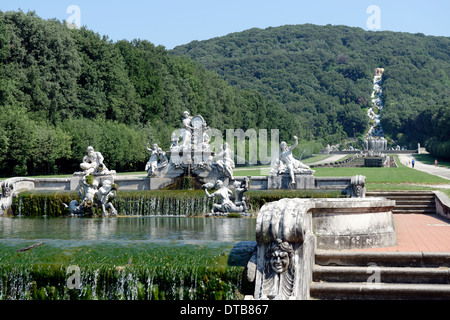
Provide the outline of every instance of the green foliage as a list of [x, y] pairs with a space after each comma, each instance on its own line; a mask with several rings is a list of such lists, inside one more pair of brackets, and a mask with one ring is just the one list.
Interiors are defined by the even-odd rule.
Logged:
[[[232, 87], [218, 76], [188, 58], [169, 56], [166, 49], [141, 40], [113, 42], [85, 28], [78, 30], [70, 30], [61, 22], [54, 20], [43, 20], [33, 12], [26, 13], [20, 12], [0, 12], [0, 107], [2, 111], [0, 122], [0, 146], [3, 152], [0, 158], [0, 174], [5, 176], [65, 173], [79, 171], [79, 164], [89, 144], [103, 153], [107, 167], [118, 171], [137, 170], [144, 167], [148, 156], [145, 149], [146, 142], [158, 143], [163, 148], [169, 148], [171, 132], [180, 125], [183, 111], [188, 110], [193, 114], [202, 114], [210, 126], [223, 131], [228, 128], [266, 128], [269, 112], [277, 112], [278, 108], [270, 108], [263, 95], [251, 90], [239, 90]], [[281, 121], [288, 115], [280, 115], [277, 121]]]
[[[255, 88], [267, 98], [281, 105], [280, 114], [288, 110], [293, 124], [282, 128], [294, 132], [300, 139], [321, 140], [323, 144], [339, 142], [345, 137], [359, 136], [367, 131], [367, 117], [364, 110], [371, 101], [372, 83], [375, 67], [385, 68], [383, 83], [383, 95], [385, 107], [381, 124], [391, 138], [403, 133], [404, 143], [416, 146], [419, 141], [423, 146], [430, 137], [437, 137], [441, 155], [445, 148], [443, 142], [448, 141], [450, 125], [448, 107], [450, 84], [450, 38], [391, 32], [370, 32], [344, 26], [318, 26], [307, 24], [263, 29], [253, 29], [200, 42], [196, 41], [174, 48], [172, 54], [189, 56], [220, 75], [232, 84], [242, 88]], [[443, 105], [447, 114], [439, 111]], [[437, 118], [441, 118], [440, 125], [436, 126]]]
[[365, 112], [372, 89], [373, 69], [383, 66], [386, 70], [383, 84], [385, 104], [382, 123], [390, 137], [402, 136], [405, 142], [426, 144], [444, 157], [448, 157], [449, 118], [448, 114], [449, 78], [449, 38], [386, 32], [366, 32], [357, 28], [307, 25], [251, 30], [201, 42], [194, 42], [171, 51], [143, 40], [113, 42], [88, 29], [71, 30], [58, 20], [42, 20], [34, 12], [0, 12], [0, 146], [3, 152], [0, 156], [0, 176], [70, 173], [77, 170], [89, 144], [103, 153], [109, 169], [120, 171], [142, 170], [148, 157], [145, 148], [146, 142], [157, 143], [167, 150], [174, 129], [179, 127], [183, 111], [188, 110], [193, 114], [202, 114], [210, 126], [223, 132], [227, 129], [280, 129], [280, 139], [291, 142], [294, 135], [300, 138], [302, 148], [298, 148], [296, 156], [308, 156], [328, 144], [333, 144], [349, 137], [360, 136], [367, 130], [368, 122]]

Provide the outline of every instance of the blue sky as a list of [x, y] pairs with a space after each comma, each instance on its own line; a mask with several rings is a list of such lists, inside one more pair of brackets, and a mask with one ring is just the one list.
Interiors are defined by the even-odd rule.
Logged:
[[381, 31], [397, 31], [413, 33], [423, 33], [427, 35], [450, 36], [450, 0], [444, 0], [322, 0], [221, 0], [129, 0], [125, 1], [113, 0], [0, 0], [0, 11], [8, 11], [21, 9], [26, 12], [32, 10], [45, 19], [55, 18], [59, 20], [68, 20], [71, 15], [66, 12], [69, 5], [77, 5], [80, 9], [81, 24], [102, 35], [106, 35], [114, 41], [125, 39], [130, 40], [137, 38], [148, 40], [157, 45], [163, 45], [168, 49], [196, 40], [203, 40], [256, 27], [261, 28], [274, 27], [289, 24], [298, 24], [311, 23], [321, 25], [347, 25], [368, 30], [367, 22], [373, 13], [367, 13], [367, 8], [375, 4], [380, 10], [379, 18]]

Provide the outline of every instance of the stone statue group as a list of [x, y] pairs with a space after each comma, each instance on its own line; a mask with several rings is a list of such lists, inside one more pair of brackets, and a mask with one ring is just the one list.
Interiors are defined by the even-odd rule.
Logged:
[[[149, 142], [146, 146], [146, 150], [150, 153], [150, 158], [146, 165], [145, 170], [150, 178], [175, 178], [193, 174], [216, 182], [214, 183], [205, 183], [203, 187], [207, 197], [215, 199], [211, 215], [226, 215], [233, 213], [248, 214], [248, 209], [244, 194], [249, 188], [249, 178], [238, 180], [233, 179], [233, 171], [235, 167], [234, 154], [227, 143], [222, 144], [220, 150], [215, 154], [211, 151], [210, 142], [210, 134], [211, 130], [202, 116], [198, 115], [194, 117], [190, 116], [189, 111], [184, 111], [182, 122], [182, 128], [174, 132], [171, 137], [170, 158], [157, 144], [153, 144], [151, 148]], [[80, 167], [83, 171], [79, 173], [81, 177], [77, 188], [81, 197], [81, 203], [75, 200], [66, 206], [73, 215], [83, 214], [88, 209], [93, 211], [95, 207], [101, 208], [102, 216], [115, 215], [118, 213], [110, 201], [114, 196], [117, 188], [114, 184], [114, 176], [116, 172], [108, 170], [104, 162], [104, 158], [100, 152], [95, 151], [90, 145]], [[294, 136], [295, 144], [289, 147], [286, 142], [281, 142], [279, 155], [272, 162], [271, 175], [282, 176], [289, 176], [290, 184], [296, 185], [295, 175], [311, 175], [315, 172], [294, 157], [292, 152], [298, 145], [298, 138]], [[235, 180], [233, 184], [234, 192], [224, 185], [226, 180], [230, 181]], [[207, 190], [216, 189], [211, 193]]]
[[[242, 181], [236, 180], [233, 184], [234, 188], [234, 192], [228, 188], [224, 186], [224, 184], [220, 179], [214, 184], [206, 184], [202, 186], [208, 198], [214, 198], [215, 202], [213, 205], [211, 213], [206, 216], [226, 216], [232, 213], [238, 213], [242, 215], [247, 215], [249, 213], [244, 193], [248, 191], [249, 183], [249, 177], [245, 177]], [[213, 189], [217, 190], [212, 193], [209, 192], [208, 189]]]
[[77, 188], [78, 193], [81, 198], [81, 203], [77, 200], [71, 201], [69, 205], [64, 204], [70, 211], [72, 216], [76, 215], [81, 216], [88, 212], [93, 216], [95, 208], [100, 208], [102, 216], [114, 216], [118, 214], [111, 200], [115, 198], [117, 190], [117, 186], [107, 179], [103, 180], [100, 187], [99, 181], [95, 179], [93, 175], [86, 175], [80, 179]]
[[222, 174], [228, 178], [233, 179], [233, 170], [235, 167], [234, 156], [228, 144], [224, 143], [221, 147], [221, 149], [216, 155], [212, 152], [210, 144], [210, 134], [211, 130], [201, 115], [192, 117], [187, 110], [183, 113], [182, 128], [175, 131], [171, 137], [170, 160], [167, 155], [156, 143], [151, 149], [147, 143], [146, 149], [151, 153], [150, 158], [146, 165], [145, 169], [149, 177], [168, 177], [181, 176], [185, 175], [187, 171], [199, 174], [218, 171], [218, 176]]
[[[87, 154], [80, 165], [82, 170], [80, 179], [77, 188], [78, 194], [81, 198], [81, 201], [75, 200], [71, 201], [69, 205], [64, 204], [65, 208], [69, 209], [72, 216], [81, 216], [87, 213], [91, 215], [95, 214], [96, 208], [100, 209], [102, 216], [113, 216], [117, 215], [117, 212], [111, 201], [116, 197], [117, 186], [112, 181], [115, 171], [109, 171], [104, 163], [104, 158], [100, 152], [96, 152], [93, 147], [89, 146], [86, 150]], [[111, 175], [111, 179], [107, 177]]]

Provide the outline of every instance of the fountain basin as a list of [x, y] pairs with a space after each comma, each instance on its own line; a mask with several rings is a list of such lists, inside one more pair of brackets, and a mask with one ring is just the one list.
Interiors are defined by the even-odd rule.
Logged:
[[[0, 218], [0, 300], [210, 300], [221, 299], [234, 300], [242, 298], [243, 285], [242, 280], [243, 267], [234, 263], [230, 266], [231, 252], [237, 243], [254, 239], [255, 219], [218, 219], [175, 217], [125, 217], [120, 218], [100, 219]], [[75, 267], [79, 270], [79, 289], [69, 286]], [[17, 251], [37, 243], [44, 244], [27, 251]]]
[[327, 250], [359, 249], [372, 248], [395, 246], [397, 242], [392, 210], [395, 206], [395, 201], [384, 199], [386, 198], [369, 198], [349, 199], [314, 199], [314, 209], [311, 209], [313, 225], [312, 227], [317, 239], [317, 248]]

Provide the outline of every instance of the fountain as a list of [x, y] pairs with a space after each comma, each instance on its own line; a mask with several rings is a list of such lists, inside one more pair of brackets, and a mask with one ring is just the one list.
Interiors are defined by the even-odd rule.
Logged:
[[[146, 167], [147, 177], [122, 177], [107, 169], [101, 154], [89, 146], [80, 166], [81, 170], [69, 178], [41, 179], [15, 178], [2, 181], [0, 225], [0, 299], [145, 299], [197, 300], [202, 299], [278, 299], [308, 299], [308, 280], [310, 276], [310, 264], [315, 247], [330, 249], [377, 247], [392, 244], [395, 239], [391, 216], [394, 203], [385, 199], [365, 198], [365, 176], [319, 178], [314, 176], [314, 171], [293, 157], [292, 150], [298, 145], [298, 138], [290, 148], [284, 141], [280, 145], [279, 154], [273, 156], [271, 175], [264, 177], [234, 177], [234, 156], [229, 145], [223, 142], [216, 153], [210, 149], [209, 128], [201, 115], [193, 117], [184, 112], [183, 127], [172, 134], [170, 152], [166, 153], [156, 144], [145, 146], [151, 154]], [[216, 219], [207, 217], [236, 217], [241, 219]], [[51, 219], [54, 217], [71, 217], [67, 219]]]
[[[372, 102], [372, 106], [368, 110], [368, 116], [373, 123], [369, 129], [368, 133], [366, 135], [364, 145], [364, 150], [379, 151], [383, 151], [387, 150], [387, 141], [384, 137], [384, 133], [383, 129], [380, 124], [381, 120], [381, 113], [384, 108], [382, 100], [383, 89], [382, 88], [382, 77], [385, 70], [382, 68], [375, 69], [375, 74], [373, 82]], [[377, 113], [373, 112], [376, 108]]]

